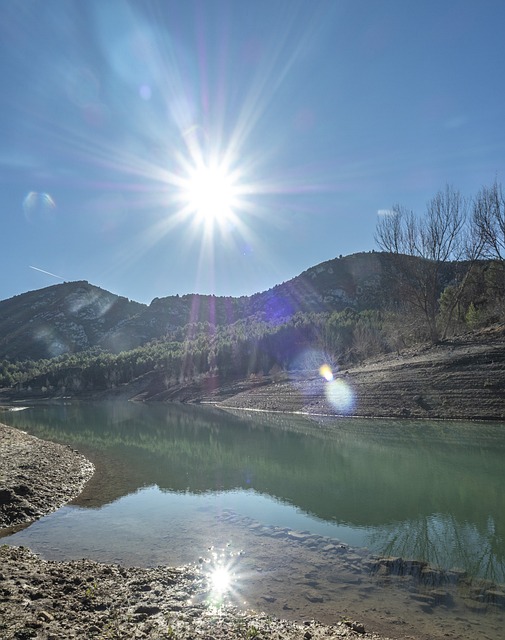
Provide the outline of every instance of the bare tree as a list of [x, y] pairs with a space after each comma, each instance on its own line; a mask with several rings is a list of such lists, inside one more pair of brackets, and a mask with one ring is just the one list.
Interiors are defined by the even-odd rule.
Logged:
[[407, 227], [415, 222], [413, 212], [408, 210], [401, 205], [397, 204], [379, 217], [376, 229], [375, 239], [380, 248], [384, 251], [394, 254], [410, 254], [407, 238]]
[[421, 219], [412, 212], [399, 205], [395, 205], [389, 214], [381, 216], [377, 225], [375, 239], [381, 249], [395, 255], [395, 275], [404, 300], [420, 311], [425, 321], [429, 336], [434, 343], [441, 337], [437, 321], [438, 301], [441, 289], [441, 273], [444, 263], [461, 259], [465, 252], [464, 232], [467, 215], [467, 204], [460, 192], [447, 185], [444, 190], [439, 191], [427, 205], [426, 214]]
[[502, 191], [502, 186], [495, 181], [491, 187], [483, 187], [474, 199], [472, 211], [472, 223], [482, 245], [484, 255], [489, 258], [497, 260], [501, 262], [505, 261], [505, 198]]

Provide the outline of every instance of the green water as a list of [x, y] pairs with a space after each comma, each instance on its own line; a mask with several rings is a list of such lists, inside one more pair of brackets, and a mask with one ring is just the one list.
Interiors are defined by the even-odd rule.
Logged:
[[203, 406], [116, 404], [42, 406], [2, 414], [2, 421], [44, 438], [71, 444], [97, 462], [97, 474], [80, 500], [9, 538], [15, 544], [26, 544], [52, 558], [91, 556], [103, 560], [153, 563], [195, 561], [195, 544], [205, 545], [209, 541], [194, 539], [199, 531], [209, 532], [213, 519], [226, 509], [264, 523], [331, 536], [355, 547], [367, 547], [377, 553], [425, 560], [446, 568], [460, 567], [472, 575], [505, 582], [505, 425], [451, 422], [410, 422], [346, 419], [319, 421], [277, 414], [229, 413]]

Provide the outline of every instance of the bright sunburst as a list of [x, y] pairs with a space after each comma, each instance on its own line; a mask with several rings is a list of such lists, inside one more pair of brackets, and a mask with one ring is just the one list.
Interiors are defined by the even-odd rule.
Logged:
[[234, 216], [234, 210], [238, 205], [238, 186], [235, 182], [232, 172], [228, 171], [225, 165], [213, 164], [200, 164], [188, 170], [188, 174], [180, 186], [180, 197], [189, 212], [195, 214], [200, 221], [207, 225], [212, 225], [216, 223], [222, 224]]

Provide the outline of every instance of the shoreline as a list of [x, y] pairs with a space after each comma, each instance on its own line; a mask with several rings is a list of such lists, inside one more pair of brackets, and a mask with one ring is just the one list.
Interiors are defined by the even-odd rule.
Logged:
[[[378, 607], [377, 612], [384, 611], [389, 619], [381, 621], [382, 615], [370, 615], [372, 588], [355, 550], [328, 540], [314, 541], [315, 536], [296, 532], [278, 531], [257, 523], [245, 523], [258, 537], [257, 545], [273, 545], [279, 555], [296, 554], [301, 561], [297, 575], [308, 584], [304, 611], [288, 598], [289, 588], [282, 600], [274, 588], [255, 600], [256, 611], [232, 606], [231, 600], [216, 611], [216, 597], [212, 592], [208, 561], [201, 559], [201, 564], [171, 567], [146, 568], [86, 560], [56, 561], [44, 560], [26, 548], [0, 544], [0, 639], [17, 640], [32, 637], [47, 640], [56, 640], [76, 637], [97, 638], [153, 638], [193, 638], [200, 635], [217, 640], [228, 638], [281, 638], [285, 640], [362, 637], [377, 640], [397, 639], [424, 640], [441, 637], [445, 628], [444, 636], [460, 637], [450, 625], [444, 625], [444, 608], [454, 606], [457, 585], [440, 587], [436, 581], [427, 588], [414, 589], [421, 565], [398, 558], [375, 559], [374, 580], [391, 588], [396, 581], [414, 580], [407, 596], [422, 610], [432, 614], [433, 622], [421, 622], [420, 612], [401, 605], [394, 612]], [[324, 623], [313, 621], [322, 614], [323, 601], [312, 587], [325, 577], [316, 574], [324, 567], [344, 578], [343, 588], [358, 581], [361, 595], [349, 611], [352, 619], [345, 619], [346, 605], [338, 596], [333, 600], [335, 616], [320, 618]], [[48, 444], [53, 474], [58, 472], [54, 464], [55, 452], [67, 454], [81, 461], [86, 460], [70, 447], [44, 441], [12, 428], [0, 424], [0, 445], [5, 441], [2, 436], [9, 431], [11, 436], [32, 444], [33, 461], [25, 457], [21, 466], [28, 465], [34, 478], [38, 479], [36, 460], [41, 444]], [[466, 607], [484, 615], [487, 604], [471, 599]], [[230, 512], [223, 517], [232, 524], [245, 519]], [[325, 547], [321, 558], [310, 559], [316, 545]], [[276, 617], [283, 601], [289, 620]], [[280, 573], [287, 584], [292, 579], [285, 566]], [[505, 598], [502, 590], [493, 586], [492, 597]], [[4, 456], [0, 456], [0, 478], [5, 477]], [[430, 634], [436, 618], [441, 633]]]
[[71, 447], [42, 440], [17, 429], [0, 424], [0, 531], [30, 524], [39, 518], [59, 508], [80, 494], [88, 480], [93, 476], [94, 465]]
[[[42, 559], [27, 548], [0, 544], [0, 639], [5, 640], [36, 638], [47, 640], [66, 640], [72, 638], [173, 638], [188, 639], [197, 636], [212, 638], [282, 638], [286, 640], [361, 637], [373, 640], [388, 640], [384, 637], [367, 631], [362, 623], [348, 620], [329, 626], [313, 620], [295, 622], [280, 619], [255, 611], [243, 611], [229, 604], [220, 605], [212, 591], [209, 579], [198, 566], [143, 568], [101, 563], [85, 559], [77, 561], [51, 561]], [[80, 454], [67, 446], [41, 440], [16, 429], [0, 424], [0, 517], [0, 533], [4, 535], [53, 511], [77, 496], [93, 473], [93, 465]]]

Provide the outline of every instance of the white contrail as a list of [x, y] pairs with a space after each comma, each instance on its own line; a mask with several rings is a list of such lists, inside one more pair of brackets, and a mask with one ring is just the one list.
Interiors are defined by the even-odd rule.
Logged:
[[64, 281], [64, 278], [60, 276], [47, 271], [34, 266], [29, 266], [29, 268], [41, 272], [58, 279]]

